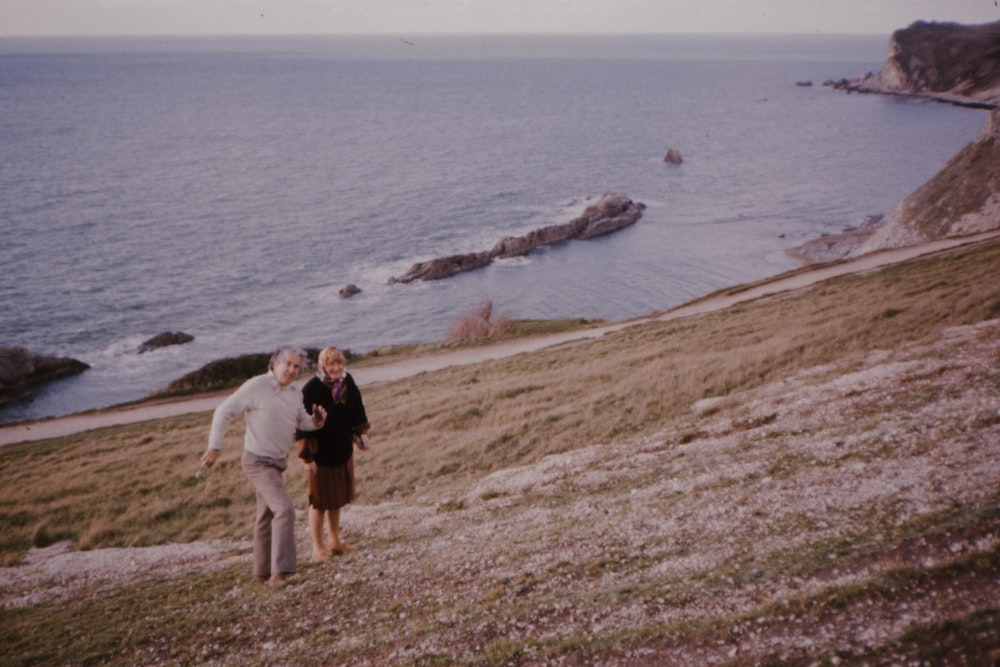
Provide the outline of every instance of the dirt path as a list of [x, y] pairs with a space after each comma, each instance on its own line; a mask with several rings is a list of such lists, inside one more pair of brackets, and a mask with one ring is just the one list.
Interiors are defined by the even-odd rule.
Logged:
[[[453, 366], [499, 359], [575, 341], [592, 339], [645, 322], [673, 319], [722, 309], [765, 296], [804, 288], [834, 277], [871, 271], [888, 265], [962, 246], [1000, 238], [1000, 229], [972, 236], [946, 239], [921, 245], [876, 252], [845, 262], [778, 277], [745, 289], [719, 293], [703, 299], [693, 301], [658, 315], [615, 323], [596, 328], [503, 341], [489, 346], [469, 348], [355, 368], [351, 371], [358, 383], [363, 386], [405, 378], [423, 372], [430, 372]], [[144, 404], [132, 407], [107, 409], [95, 412], [0, 427], [0, 446], [64, 436], [102, 427], [140, 422], [199, 412], [211, 411], [231, 392], [227, 391], [195, 398]]]

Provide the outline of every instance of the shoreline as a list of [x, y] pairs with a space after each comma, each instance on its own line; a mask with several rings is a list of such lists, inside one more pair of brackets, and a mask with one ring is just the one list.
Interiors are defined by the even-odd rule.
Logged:
[[[506, 340], [489, 345], [437, 353], [352, 368], [351, 372], [360, 386], [396, 381], [419, 373], [432, 372], [453, 366], [492, 361], [556, 346], [586, 341], [644, 323], [669, 320], [724, 309], [740, 303], [809, 287], [834, 277], [871, 271], [893, 264], [1000, 238], [1000, 230], [993, 230], [969, 236], [953, 237], [917, 245], [879, 251], [831, 264], [810, 266], [747, 285], [736, 285], [688, 302], [664, 312], [587, 329]], [[121, 407], [111, 407], [74, 415], [0, 425], [0, 447], [73, 435], [95, 429], [137, 423], [214, 410], [233, 390], [176, 399], [164, 399]]]

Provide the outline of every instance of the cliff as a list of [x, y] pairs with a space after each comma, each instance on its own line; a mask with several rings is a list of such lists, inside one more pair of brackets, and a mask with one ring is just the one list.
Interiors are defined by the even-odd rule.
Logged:
[[902, 201], [870, 238], [850, 253], [854, 256], [878, 250], [921, 243], [947, 237], [971, 234], [1000, 228], [1000, 108], [991, 113], [980, 135], [949, 161], [941, 171]]
[[890, 40], [888, 57], [881, 71], [869, 74], [840, 86], [856, 92], [915, 95], [954, 103], [991, 108], [1000, 105], [1000, 21], [969, 26], [950, 23], [917, 22], [894, 33]]
[[900, 202], [885, 219], [837, 234], [823, 236], [787, 250], [788, 254], [806, 264], [843, 260], [876, 251], [924, 243], [944, 238], [974, 234], [1000, 228], [1000, 108], [991, 112], [980, 135], [957, 154], [932, 178]]

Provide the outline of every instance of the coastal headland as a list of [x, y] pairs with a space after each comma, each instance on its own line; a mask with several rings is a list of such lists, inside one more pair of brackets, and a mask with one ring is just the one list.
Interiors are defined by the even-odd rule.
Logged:
[[917, 21], [906, 28], [895, 31], [890, 38], [887, 60], [880, 72], [870, 72], [860, 77], [826, 82], [826, 85], [852, 92], [920, 97], [935, 101], [992, 110], [1000, 105], [1000, 21], [977, 25]]

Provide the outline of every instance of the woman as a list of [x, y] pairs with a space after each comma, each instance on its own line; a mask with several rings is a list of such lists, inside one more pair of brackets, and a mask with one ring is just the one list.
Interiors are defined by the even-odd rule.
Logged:
[[[311, 414], [316, 406], [326, 410], [326, 422], [322, 428], [312, 433], [301, 431], [297, 433], [300, 456], [306, 464], [309, 485], [310, 527], [313, 546], [312, 558], [314, 562], [327, 560], [331, 554], [342, 554], [356, 548], [342, 540], [340, 532], [340, 512], [342, 507], [352, 502], [355, 496], [355, 482], [353, 460], [354, 436], [360, 437], [362, 449], [367, 449], [367, 435], [370, 425], [367, 419], [360, 391], [350, 374], [346, 372], [346, 358], [338, 348], [327, 347], [319, 354], [317, 374], [302, 389], [304, 407]], [[323, 531], [324, 517], [329, 534], [329, 542], [326, 548], [323, 543]]]

